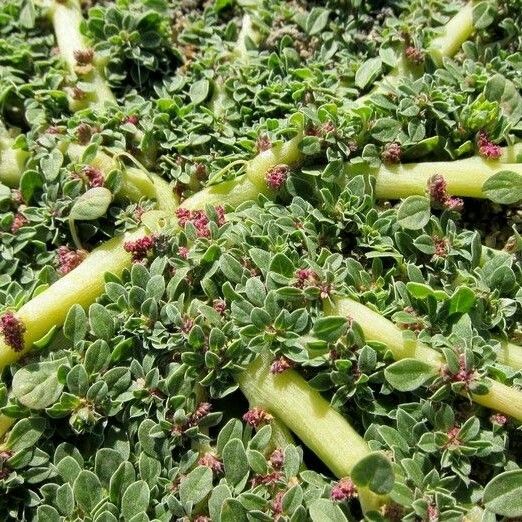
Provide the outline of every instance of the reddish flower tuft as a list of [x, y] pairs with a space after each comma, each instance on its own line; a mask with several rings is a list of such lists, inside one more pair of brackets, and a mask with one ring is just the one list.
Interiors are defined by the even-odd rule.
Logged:
[[[198, 237], [210, 237], [209, 218], [203, 210], [197, 210], [191, 211], [181, 207], [176, 210], [176, 215], [179, 224], [182, 228], [190, 221], [196, 229]], [[218, 226], [222, 226], [225, 222], [225, 212], [223, 206], [216, 206], [215, 209], [217, 216], [217, 222]]]
[[226, 222], [224, 206], [219, 205], [215, 207], [215, 209], [217, 216], [217, 222], [218, 226], [223, 226]]
[[350, 478], [342, 478], [337, 484], [333, 486], [330, 494], [330, 498], [335, 501], [341, 502], [342, 501], [353, 498], [357, 496], [357, 489], [355, 485]]
[[446, 444], [446, 447], [451, 446], [456, 446], [460, 445], [460, 441], [459, 437], [460, 433], [460, 428], [456, 426], [454, 426], [447, 432], [448, 440]]
[[463, 210], [464, 206], [464, 202], [461, 198], [455, 197], [448, 197], [446, 201], [444, 203], [444, 207], [449, 210], [453, 211], [460, 212]]
[[15, 214], [13, 221], [11, 225], [11, 233], [15, 234], [17, 233], [19, 229], [28, 224], [28, 219], [22, 214], [18, 212], [18, 213]]
[[454, 382], [459, 382], [463, 383], [467, 387], [474, 381], [475, 377], [475, 373], [473, 369], [467, 369], [464, 356], [460, 356], [459, 361], [459, 370], [455, 374], [451, 373], [448, 367], [444, 366], [442, 369], [442, 376], [448, 380]]
[[283, 466], [284, 460], [284, 453], [282, 449], [280, 448], [276, 448], [272, 453], [270, 456], [269, 461], [272, 467], [277, 470], [281, 468]]
[[299, 269], [295, 272], [295, 276], [297, 280], [294, 286], [298, 288], [304, 288], [308, 286], [314, 286], [317, 282], [317, 275], [312, 269], [306, 268], [304, 269]]
[[87, 254], [87, 252], [83, 250], [74, 250], [70, 249], [66, 246], [62, 246], [58, 248], [57, 252], [58, 270], [61, 275], [64, 275], [68, 273], [78, 266], [85, 258]]
[[191, 217], [191, 211], [187, 209], [183, 208], [179, 207], [181, 208], [176, 209], [175, 213], [178, 220], [178, 222], [181, 227], [185, 226], [186, 223], [190, 221]]
[[213, 309], [221, 315], [222, 315], [226, 312], [227, 306], [225, 301], [221, 299], [215, 299], [213, 302]]
[[260, 485], [273, 485], [277, 483], [281, 479], [283, 475], [280, 471], [275, 471], [266, 475], [257, 475], [250, 481], [253, 487]]
[[81, 101], [81, 100], [85, 99], [87, 93], [77, 86], [74, 86], [72, 90], [72, 98], [75, 100]]
[[188, 335], [193, 327], [194, 325], [194, 321], [191, 317], [185, 316], [182, 320], [181, 331], [186, 334]]
[[82, 168], [82, 173], [85, 177], [90, 188], [98, 187], [102, 187], [104, 184], [104, 179], [103, 175], [101, 171], [89, 165]]
[[11, 312], [5, 312], [0, 318], [0, 330], [4, 337], [5, 343], [16, 352], [21, 352], [24, 348], [24, 342], [23, 335], [26, 329], [23, 323]]
[[63, 132], [61, 128], [57, 126], [52, 125], [47, 128], [45, 132], [49, 134], [54, 135], [62, 134]]
[[136, 126], [139, 122], [139, 117], [136, 115], [129, 115], [124, 118], [122, 122], [124, 123], [128, 123]]
[[405, 50], [405, 56], [407, 60], [411, 63], [415, 65], [419, 65], [423, 63], [425, 58], [423, 52], [419, 49], [413, 46], [408, 46]]
[[478, 151], [481, 156], [488, 159], [499, 159], [502, 154], [502, 150], [500, 146], [490, 141], [486, 132], [480, 130], [477, 140]]
[[145, 260], [150, 250], [154, 247], [156, 239], [155, 236], [145, 236], [139, 239], [126, 241], [123, 246], [125, 251], [131, 253], [133, 262], [141, 262]]
[[326, 283], [319, 285], [320, 294], [320, 298], [323, 299], [327, 299], [331, 295], [332, 289], [331, 285], [327, 283]]
[[279, 520], [283, 512], [283, 505], [282, 503], [284, 495], [284, 491], [278, 491], [275, 496], [271, 503], [270, 508], [274, 515], [274, 520]]
[[178, 249], [178, 256], [183, 259], [185, 260], [187, 259], [189, 254], [189, 250], [188, 248], [184, 246], [180, 246]]
[[11, 200], [14, 206], [17, 208], [21, 205], [24, 204], [24, 201], [22, 193], [19, 189], [12, 189], [11, 192]]
[[283, 186], [286, 181], [288, 177], [289, 168], [287, 165], [281, 164], [273, 167], [268, 171], [265, 177], [266, 182], [268, 187], [274, 190], [278, 190]]
[[502, 426], [506, 424], [508, 419], [505, 415], [498, 413], [491, 415], [490, 419], [492, 423]]
[[257, 428], [262, 425], [270, 422], [273, 417], [269, 413], [262, 409], [257, 407], [254, 407], [246, 412], [242, 417], [244, 421], [252, 427]]
[[86, 49], [78, 49], [73, 52], [73, 55], [77, 65], [84, 66], [92, 63], [94, 56], [94, 51], [90, 47]]
[[401, 145], [396, 142], [386, 143], [381, 153], [381, 160], [386, 163], [400, 163], [401, 159], [402, 151]]
[[436, 505], [430, 504], [429, 506], [428, 504], [427, 512], [428, 522], [438, 522], [440, 513]]
[[190, 426], [194, 426], [198, 424], [201, 420], [209, 414], [212, 408], [211, 404], [207, 402], [201, 402], [192, 414], [189, 419], [188, 424]]
[[434, 257], [439, 258], [443, 258], [447, 256], [448, 252], [448, 243], [446, 239], [444, 238], [435, 237], [433, 238], [435, 249]]
[[223, 471], [223, 464], [212, 452], [207, 452], [199, 458], [198, 463], [200, 465], [205, 466], [211, 469], [214, 473], [218, 474]]
[[282, 356], [275, 360], [272, 364], [270, 368], [270, 372], [273, 374], [280, 374], [292, 367], [292, 363], [289, 360]]
[[89, 143], [94, 133], [94, 129], [90, 125], [86, 123], [82, 123], [76, 128], [76, 133], [78, 141], [81, 145], [85, 145]]
[[438, 173], [430, 178], [428, 185], [428, 192], [432, 202], [437, 203], [440, 205], [444, 205], [448, 197], [447, 190], [447, 184], [443, 176]]
[[257, 138], [256, 142], [256, 146], [257, 152], [262, 152], [270, 149], [272, 145], [272, 143], [270, 139], [267, 135], [261, 135]]

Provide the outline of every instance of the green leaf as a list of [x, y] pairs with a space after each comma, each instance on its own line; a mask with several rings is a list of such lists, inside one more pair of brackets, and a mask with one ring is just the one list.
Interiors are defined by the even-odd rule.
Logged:
[[103, 488], [97, 476], [93, 472], [86, 470], [82, 470], [74, 482], [73, 487], [74, 496], [77, 504], [85, 513], [91, 513], [96, 506], [103, 498]]
[[37, 508], [36, 517], [36, 522], [62, 522], [62, 518], [58, 512], [55, 508], [49, 505], [42, 505]]
[[365, 89], [369, 85], [374, 82], [377, 77], [381, 74], [382, 68], [382, 62], [381, 58], [375, 57], [377, 58], [371, 58], [362, 63], [362, 64], [358, 69], [355, 76], [355, 85], [361, 89]]
[[348, 520], [338, 505], [327, 499], [323, 498], [313, 500], [309, 507], [309, 514], [312, 522], [346, 522]]
[[150, 492], [148, 484], [144, 481], [140, 480], [129, 485], [123, 494], [121, 504], [121, 512], [125, 521], [130, 521], [134, 516], [147, 511], [150, 499]]
[[67, 358], [62, 358], [55, 361], [46, 361], [27, 365], [17, 371], [13, 378], [12, 387], [12, 392], [15, 398], [26, 407], [37, 410], [44, 409], [57, 401], [63, 389], [63, 385], [58, 380], [58, 368], [67, 362]]
[[487, 27], [493, 23], [495, 19], [496, 11], [495, 6], [489, 1], [482, 1], [473, 6], [473, 26], [477, 29], [483, 29]]
[[74, 304], [69, 310], [67, 314], [63, 328], [63, 332], [66, 338], [73, 342], [73, 345], [82, 340], [83, 340], [88, 329], [87, 316], [83, 308], [78, 304]]
[[223, 450], [222, 455], [226, 479], [229, 484], [240, 490], [244, 485], [249, 474], [249, 466], [245, 450], [242, 441], [239, 439], [235, 438], [228, 441]]
[[210, 88], [210, 82], [206, 79], [202, 79], [193, 83], [190, 88], [190, 93], [189, 93], [191, 100], [193, 104], [197, 105], [203, 102], [207, 98]]
[[105, 488], [108, 489], [111, 477], [114, 475], [118, 468], [124, 460], [123, 456], [117, 451], [111, 448], [101, 448], [96, 452], [95, 461], [95, 470], [96, 474]]
[[495, 514], [511, 518], [522, 516], [522, 469], [517, 469], [504, 472], [493, 478], [487, 485], [484, 491], [483, 497], [483, 501], [487, 509]]
[[391, 462], [380, 452], [374, 452], [361, 459], [353, 468], [351, 474], [351, 478], [358, 487], [366, 487], [376, 494], [383, 495], [391, 491], [394, 485], [395, 477]]
[[346, 318], [341, 316], [330, 316], [326, 317], [321, 317], [317, 319], [314, 325], [313, 330], [314, 335], [320, 339], [329, 342], [337, 341], [341, 336], [345, 334], [348, 328], [349, 324]]
[[40, 161], [40, 166], [43, 173], [45, 177], [48, 181], [54, 181], [58, 175], [63, 162], [63, 156], [59, 149], [55, 148], [48, 154], [43, 157]]
[[466, 313], [470, 311], [473, 307], [475, 303], [476, 299], [474, 292], [470, 288], [463, 286], [458, 287], [450, 298], [449, 303], [449, 315], [452, 315], [456, 313]]
[[505, 170], [497, 173], [487, 179], [482, 186], [482, 191], [487, 198], [494, 202], [502, 204], [512, 204], [522, 200], [522, 175], [513, 171]]
[[211, 492], [213, 476], [211, 469], [205, 466], [199, 466], [194, 469], [185, 477], [180, 481], [179, 490], [180, 499], [183, 504], [190, 502], [196, 504], [202, 500]]
[[429, 222], [430, 216], [430, 202], [426, 197], [420, 196], [410, 196], [403, 201], [400, 206], [397, 213], [397, 220], [401, 227], [405, 229], [418, 230], [424, 227]]
[[428, 364], [416, 359], [410, 358], [406, 358], [392, 364], [385, 369], [384, 374], [388, 383], [396, 389], [400, 391], [412, 391], [423, 385], [427, 381], [434, 375], [434, 368]]
[[390, 142], [395, 140], [401, 130], [401, 124], [396, 120], [392, 118], [387, 117], [378, 119], [374, 124], [371, 129], [371, 135], [376, 139], [382, 142]]
[[6, 446], [13, 451], [16, 452], [29, 448], [35, 445], [42, 435], [47, 427], [47, 423], [45, 419], [38, 417], [32, 417], [19, 420], [10, 431]]
[[229, 498], [224, 501], [221, 509], [220, 518], [220, 522], [246, 522], [248, 521], [246, 509], [242, 505], [237, 499]]
[[110, 312], [102, 305], [98, 303], [93, 303], [89, 308], [89, 321], [91, 329], [96, 336], [108, 341], [114, 336], [114, 321]]
[[307, 16], [305, 26], [305, 30], [308, 35], [314, 35], [320, 33], [326, 26], [328, 22], [329, 14], [329, 10], [319, 7], [314, 7]]
[[87, 191], [77, 199], [71, 209], [69, 217], [73, 220], [92, 220], [97, 219], [105, 215], [112, 200], [112, 193], [107, 188], [101, 187], [94, 187]]

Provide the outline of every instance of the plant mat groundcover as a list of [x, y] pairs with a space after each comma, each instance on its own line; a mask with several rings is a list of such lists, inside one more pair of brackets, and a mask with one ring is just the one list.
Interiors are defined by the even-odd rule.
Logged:
[[522, 12], [520, 0], [445, 1], [277, 0], [2, 0], [0, 11], [0, 515], [1, 521], [92, 522], [393, 521], [512, 521], [522, 516], [522, 207]]

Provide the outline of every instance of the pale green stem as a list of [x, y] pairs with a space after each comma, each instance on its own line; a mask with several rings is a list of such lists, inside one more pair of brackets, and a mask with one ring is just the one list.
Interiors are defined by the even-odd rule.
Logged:
[[29, 154], [24, 150], [12, 148], [14, 140], [7, 136], [0, 136], [0, 182], [3, 184], [13, 188], [18, 186], [24, 169], [25, 163]]
[[513, 343], [508, 342], [504, 341], [498, 341], [501, 342], [501, 349], [497, 353], [497, 359], [500, 363], [511, 367], [518, 370], [522, 370], [522, 347]]
[[473, 18], [473, 6], [474, 2], [470, 1], [464, 7], [460, 9], [458, 13], [446, 23], [441, 34], [437, 37], [433, 39], [429, 48], [429, 52], [433, 59], [440, 65], [444, 57], [449, 57], [455, 54], [474, 31]]
[[482, 188], [484, 183], [492, 176], [500, 171], [509, 170], [522, 175], [522, 163], [507, 164], [492, 160], [486, 160], [477, 156], [455, 161], [431, 162], [391, 165], [382, 165], [376, 169], [370, 169], [365, 165], [350, 164], [345, 167], [349, 177], [360, 173], [376, 176], [375, 194], [378, 199], [397, 199], [415, 195], [425, 195], [428, 188], [429, 181], [434, 175], [439, 174], [446, 180], [448, 193], [455, 196], [479, 198], [486, 198]]
[[[402, 331], [393, 323], [378, 313], [363, 305], [349, 298], [341, 298], [326, 307], [327, 313], [349, 317], [358, 323], [367, 339], [378, 341], [386, 345], [394, 359], [415, 358], [432, 366], [434, 370], [434, 375], [439, 374], [443, 368], [444, 362], [442, 355], [434, 349], [420, 342], [405, 342]], [[471, 398], [476, 403], [505, 414], [517, 420], [522, 422], [522, 391], [505, 385], [492, 379], [488, 379], [489, 391], [483, 395], [471, 394]]]
[[[260, 405], [270, 413], [281, 419], [298, 438], [317, 455], [326, 466], [339, 478], [349, 476], [354, 466], [363, 458], [369, 454], [370, 450], [363, 438], [354, 430], [342, 415], [338, 412], [294, 370], [287, 370], [279, 375], [270, 373], [271, 358], [269, 353], [265, 353], [258, 356], [238, 377], [239, 386], [251, 404]], [[382, 504], [383, 498], [363, 489], [358, 493], [364, 511], [376, 509]]]
[[71, 73], [77, 75], [83, 82], [92, 84], [93, 92], [88, 94], [86, 100], [71, 100], [72, 110], [78, 110], [90, 104], [102, 104], [106, 102], [115, 103], [115, 98], [102, 73], [95, 63], [90, 71], [84, 74], [79, 73], [75, 56], [75, 51], [86, 51], [88, 47], [80, 30], [82, 19], [81, 9], [79, 0], [68, 0], [64, 1], [54, 0], [51, 9], [51, 17], [60, 54], [66, 63]]

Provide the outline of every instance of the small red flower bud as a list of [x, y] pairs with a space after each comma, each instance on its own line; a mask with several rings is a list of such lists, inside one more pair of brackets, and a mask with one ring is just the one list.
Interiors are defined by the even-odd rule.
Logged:
[[350, 478], [343, 478], [335, 485], [334, 485], [331, 491], [330, 496], [331, 499], [338, 502], [353, 498], [357, 496], [357, 489], [355, 485]]
[[424, 53], [419, 49], [413, 46], [408, 46], [405, 50], [405, 56], [407, 60], [411, 63], [415, 65], [419, 65], [423, 63], [424, 61]]
[[387, 143], [384, 147], [381, 153], [381, 160], [386, 163], [400, 163], [401, 159], [402, 151], [401, 145], [399, 143], [393, 142], [391, 143]]
[[278, 471], [273, 472], [266, 475], [257, 475], [250, 481], [253, 487], [260, 485], [266, 485], [268, 486], [276, 484], [282, 477], [282, 472]]
[[94, 51], [90, 47], [86, 49], [78, 49], [73, 52], [73, 55], [77, 65], [83, 66], [87, 65], [91, 63], [94, 57]]
[[439, 518], [439, 511], [436, 505], [430, 504], [427, 509], [428, 522], [438, 522]]
[[78, 266], [85, 258], [87, 254], [87, 252], [83, 250], [74, 250], [70, 249], [66, 246], [62, 246], [57, 249], [58, 272], [62, 275], [64, 275], [68, 273]]
[[125, 251], [131, 253], [133, 262], [142, 262], [147, 256], [150, 250], [154, 247], [155, 243], [155, 236], [145, 236], [135, 240], [130, 240], [125, 242], [123, 246]]
[[447, 184], [443, 176], [439, 174], [435, 174], [437, 175], [432, 176], [428, 182], [428, 193], [433, 203], [437, 203], [440, 205], [444, 205], [444, 204], [448, 198], [447, 189]]
[[502, 426], [506, 424], [508, 419], [505, 415], [498, 413], [491, 415], [490, 419], [492, 423]]
[[501, 147], [494, 143], [490, 141], [486, 132], [480, 130], [477, 140], [478, 151], [481, 156], [488, 159], [498, 159], [502, 156], [502, 151]]
[[268, 171], [265, 177], [266, 182], [268, 187], [274, 190], [278, 190], [283, 186], [286, 181], [288, 177], [289, 167], [286, 165], [281, 164], [275, 166]]
[[246, 412], [243, 416], [243, 420], [252, 427], [256, 428], [271, 421], [273, 417], [269, 413], [262, 409], [257, 407], [254, 407]]
[[13, 221], [11, 225], [11, 233], [15, 234], [17, 233], [19, 229], [28, 224], [28, 220], [27, 219], [24, 215], [19, 212], [15, 214]]
[[94, 133], [94, 129], [89, 124], [85, 123], [81, 123], [76, 129], [76, 133], [78, 141], [81, 145], [85, 145], [89, 143]]
[[194, 426], [198, 424], [201, 420], [209, 414], [212, 408], [211, 404], [207, 402], [201, 402], [192, 414], [189, 419], [188, 424], [190, 426]]
[[270, 372], [273, 374], [280, 374], [292, 367], [292, 365], [291, 361], [290, 361], [284, 357], [280, 357], [273, 362], [270, 368]]
[[267, 135], [261, 135], [257, 138], [256, 143], [256, 148], [258, 153], [261, 152], [271, 149], [272, 143], [270, 139]]
[[101, 171], [89, 165], [82, 168], [82, 173], [85, 177], [90, 188], [98, 187], [102, 187], [104, 184], [104, 179], [103, 175]]
[[317, 275], [312, 269], [307, 268], [303, 269], [298, 269], [295, 274], [297, 280], [294, 286], [298, 288], [304, 288], [308, 286], [312, 286], [317, 283]]
[[275, 496], [271, 503], [270, 508], [272, 512], [274, 515], [274, 520], [278, 520], [282, 514], [283, 512], [283, 505], [282, 503], [284, 495], [284, 491], [278, 491]]
[[444, 203], [444, 207], [449, 210], [451, 211], [460, 212], [463, 210], [464, 206], [464, 202], [461, 198], [455, 197], [448, 197]]
[[213, 302], [213, 309], [221, 315], [223, 316], [227, 309], [227, 306], [225, 301], [221, 299], [215, 299]]
[[179, 225], [182, 227], [189, 221], [190, 221], [191, 215], [191, 211], [187, 209], [183, 208], [179, 207], [181, 208], [176, 209], [175, 213], [178, 220]]
[[23, 323], [15, 316], [13, 312], [5, 312], [0, 318], [0, 330], [3, 334], [5, 343], [16, 352], [21, 352], [24, 348], [24, 342], [23, 335], [26, 329]]
[[87, 93], [77, 86], [74, 86], [72, 90], [72, 98], [75, 100], [81, 101], [81, 100], [85, 99]]
[[214, 454], [210, 452], [206, 452], [204, 455], [199, 458], [198, 463], [200, 465], [205, 466], [211, 469], [215, 474], [220, 474], [223, 470], [223, 464]]
[[280, 448], [276, 448], [272, 453], [270, 456], [269, 460], [271, 465], [274, 469], [279, 469], [283, 466], [284, 460], [284, 453], [282, 449]]
[[193, 327], [194, 325], [194, 320], [187, 316], [185, 316], [182, 320], [181, 331], [184, 333], [188, 335]]
[[186, 260], [187, 259], [189, 254], [189, 250], [188, 248], [184, 246], [180, 246], [178, 249], [178, 256], [182, 259]]
[[135, 126], [139, 123], [139, 117], [136, 115], [128, 115], [130, 116], [126, 116], [123, 120], [123, 123], [127, 123], [131, 124]]

